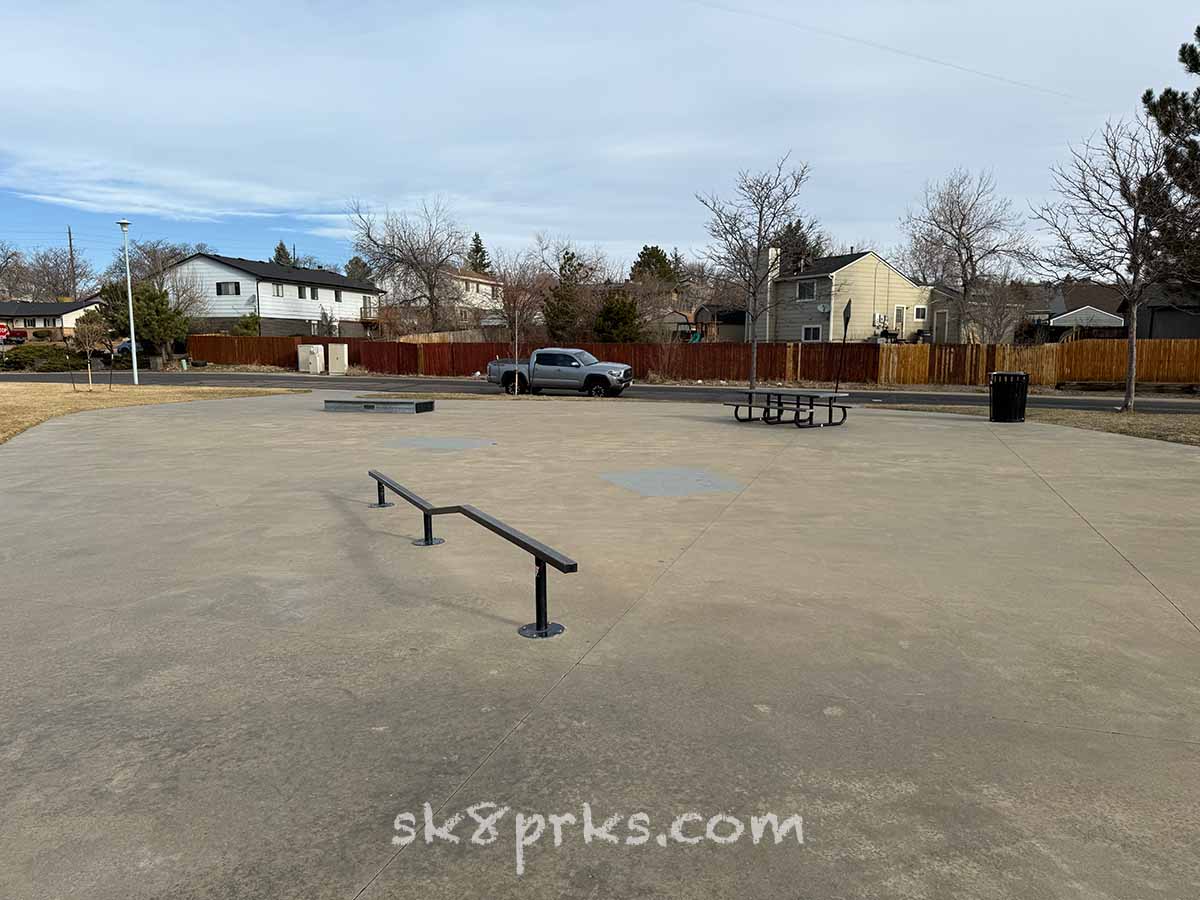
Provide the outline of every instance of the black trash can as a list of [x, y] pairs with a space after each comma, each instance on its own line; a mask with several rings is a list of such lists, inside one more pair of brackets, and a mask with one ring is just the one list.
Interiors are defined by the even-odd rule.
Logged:
[[990, 422], [1024, 422], [1025, 414], [1029, 380], [1028, 374], [1023, 372], [993, 372], [990, 376]]

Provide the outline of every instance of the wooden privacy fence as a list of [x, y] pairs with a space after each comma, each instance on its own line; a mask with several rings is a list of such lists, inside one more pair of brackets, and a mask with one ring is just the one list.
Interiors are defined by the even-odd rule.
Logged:
[[348, 344], [348, 363], [355, 366], [362, 365], [361, 348], [377, 342], [362, 338], [343, 338], [318, 336], [304, 337], [240, 337], [195, 334], [188, 337], [188, 354], [194, 359], [216, 364], [231, 365], [262, 365], [296, 369], [298, 365], [298, 347], [302, 344]]
[[[838, 343], [772, 343], [758, 345], [758, 379], [765, 381], [833, 382], [840, 376], [842, 383], [985, 385], [991, 371], [1026, 371], [1032, 384], [1052, 386], [1066, 382], [1120, 382], [1125, 378], [1126, 342], [1118, 340], [1083, 340], [1066, 343], [1027, 346], [958, 344], [912, 345], [847, 344], [844, 349]], [[294, 369], [297, 365], [297, 346], [303, 343], [349, 344], [349, 363], [383, 374], [416, 374], [428, 376], [470, 376], [485, 371], [490, 359], [512, 357], [511, 344], [505, 342], [413, 343], [356, 338], [300, 337], [232, 337], [217, 335], [192, 335], [188, 342], [192, 358], [218, 364], [267, 365]], [[665, 344], [637, 343], [611, 344], [586, 343], [577, 346], [602, 359], [631, 365], [637, 379], [658, 378], [689, 381], [744, 381], [749, 373], [750, 347], [745, 343]], [[1200, 339], [1157, 339], [1138, 341], [1139, 381], [1200, 384]]]

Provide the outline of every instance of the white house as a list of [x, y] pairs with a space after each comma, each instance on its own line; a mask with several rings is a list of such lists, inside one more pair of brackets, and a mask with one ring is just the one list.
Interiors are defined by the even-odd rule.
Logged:
[[261, 335], [283, 336], [316, 334], [323, 312], [334, 321], [339, 337], [364, 336], [369, 322], [374, 320], [378, 298], [383, 292], [370, 282], [360, 282], [331, 271], [284, 266], [275, 263], [196, 252], [168, 268], [167, 290], [197, 291], [203, 299], [203, 312], [197, 316], [193, 331], [229, 331], [243, 315], [259, 315]]
[[38, 302], [6, 301], [0, 302], [0, 322], [8, 326], [10, 331], [23, 332], [31, 340], [59, 340], [74, 333], [75, 322], [88, 310], [99, 306], [98, 297], [83, 300], [68, 302]]

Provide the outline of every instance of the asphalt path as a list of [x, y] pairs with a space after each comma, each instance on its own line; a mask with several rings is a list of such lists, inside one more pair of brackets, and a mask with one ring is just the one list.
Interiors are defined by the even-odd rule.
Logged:
[[[248, 372], [222, 372], [194, 369], [188, 372], [157, 373], [146, 371], [139, 373], [142, 384], [235, 387], [280, 387], [319, 388], [357, 391], [486, 393], [496, 393], [499, 389], [483, 380], [474, 378], [438, 378], [370, 375], [340, 377]], [[940, 406], [982, 406], [988, 403], [987, 393], [964, 391], [914, 391], [879, 389], [862, 390], [850, 388], [850, 403], [863, 406], [874, 403]], [[635, 384], [622, 395], [624, 399], [715, 403], [737, 398], [740, 390], [735, 386]], [[1030, 394], [1028, 404], [1032, 407], [1087, 410], [1113, 410], [1120, 404], [1120, 395], [1106, 392], [1101, 394]], [[1137, 408], [1143, 412], [1200, 413], [1200, 397], [1142, 393], [1137, 400]], [[0, 381], [69, 382], [67, 373], [1, 373]], [[131, 384], [132, 377], [129, 371], [114, 372], [117, 383]], [[101, 383], [109, 378], [106, 371], [98, 377]]]

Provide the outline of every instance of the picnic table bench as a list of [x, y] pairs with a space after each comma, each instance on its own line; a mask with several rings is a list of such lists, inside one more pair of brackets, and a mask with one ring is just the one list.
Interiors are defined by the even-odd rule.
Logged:
[[[849, 406], [834, 401], [849, 396], [848, 392], [821, 390], [766, 388], [745, 391], [746, 397], [745, 401], [727, 402], [722, 405], [733, 407], [735, 417], [739, 422], [756, 420], [755, 411], [761, 412], [761, 421], [767, 424], [780, 424], [786, 412], [791, 414], [793, 424], [798, 428], [835, 426], [843, 424], [846, 420]], [[815, 421], [816, 414], [825, 411], [825, 422]], [[745, 419], [740, 412], [744, 407], [747, 411]], [[835, 410], [839, 412], [835, 422]]]

